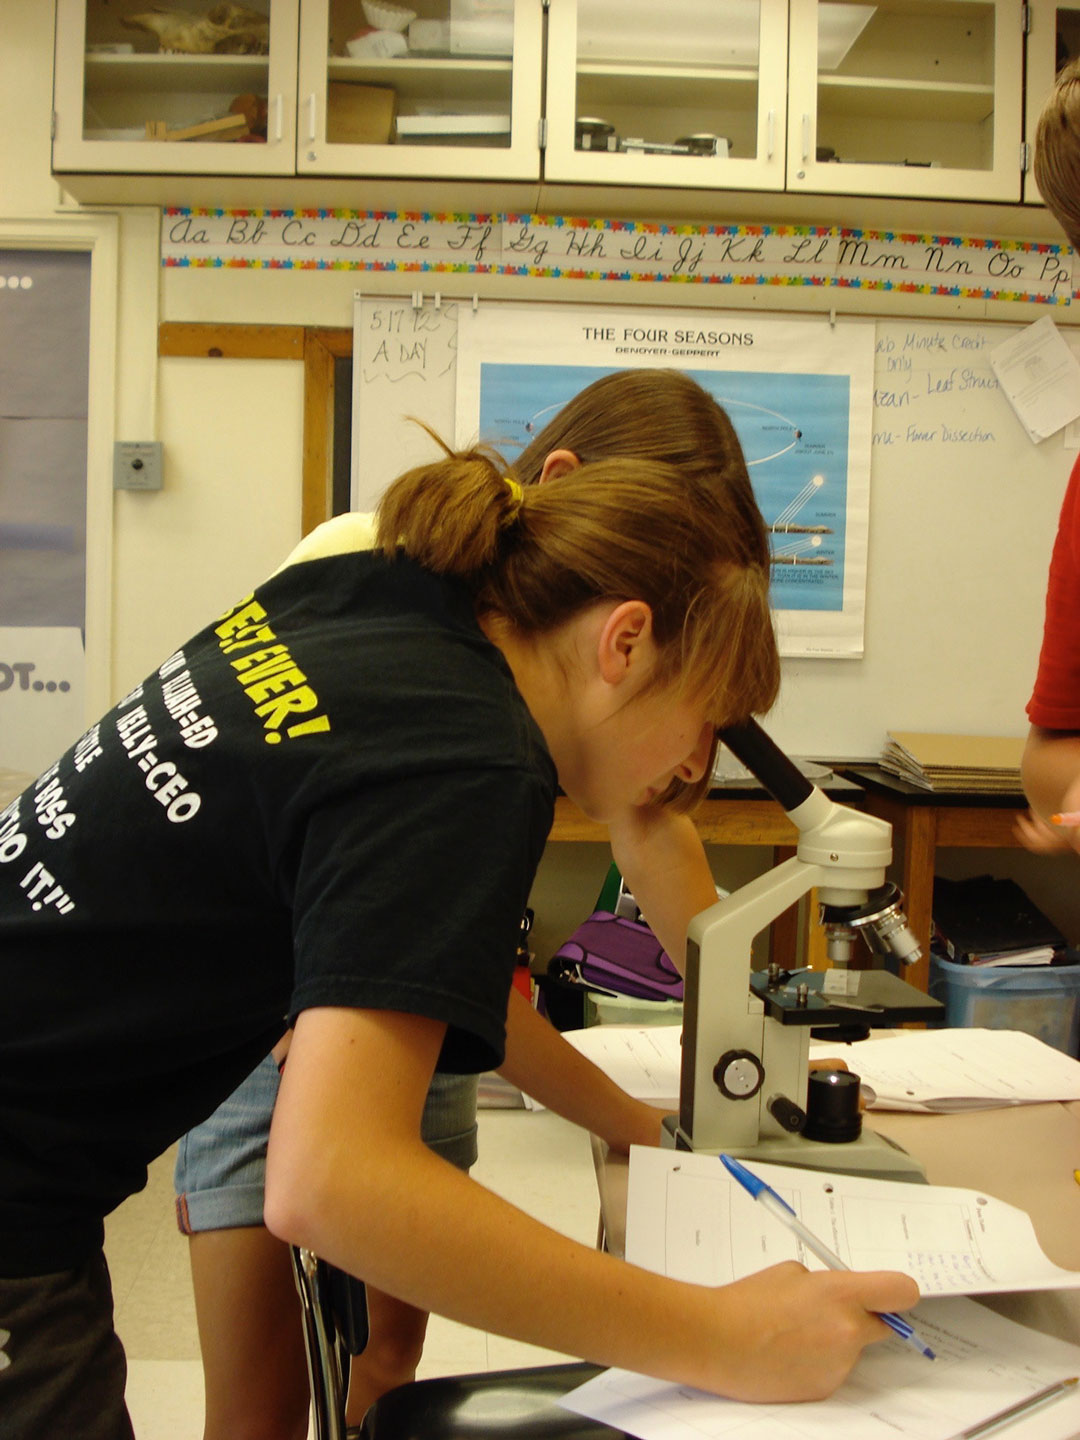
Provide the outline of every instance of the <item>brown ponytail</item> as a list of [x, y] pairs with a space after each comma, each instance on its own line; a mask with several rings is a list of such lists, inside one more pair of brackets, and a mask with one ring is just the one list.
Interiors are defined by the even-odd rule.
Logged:
[[389, 487], [378, 507], [377, 544], [390, 556], [400, 549], [427, 569], [439, 574], [475, 576], [494, 563], [499, 553], [502, 532], [515, 521], [522, 504], [522, 490], [516, 481], [508, 484], [505, 464], [495, 452], [480, 446], [455, 455], [434, 435], [446, 458], [408, 471]]

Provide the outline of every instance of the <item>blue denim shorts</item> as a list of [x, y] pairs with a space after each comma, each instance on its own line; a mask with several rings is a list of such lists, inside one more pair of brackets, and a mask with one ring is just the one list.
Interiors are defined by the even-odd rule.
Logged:
[[[279, 1083], [277, 1064], [269, 1055], [207, 1119], [180, 1139], [174, 1173], [178, 1225], [182, 1233], [262, 1225], [266, 1154], [271, 1117]], [[422, 1137], [427, 1145], [459, 1168], [466, 1170], [477, 1160], [476, 1076], [434, 1075], [422, 1118]]]

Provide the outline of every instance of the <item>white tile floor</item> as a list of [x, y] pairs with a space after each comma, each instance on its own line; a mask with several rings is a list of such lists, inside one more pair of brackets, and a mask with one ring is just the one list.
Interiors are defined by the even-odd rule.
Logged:
[[[113, 1280], [117, 1327], [129, 1359], [128, 1403], [138, 1440], [200, 1440], [202, 1432], [202, 1380], [186, 1243], [177, 1231], [173, 1215], [172, 1153], [154, 1163], [147, 1188], [124, 1204], [107, 1223], [106, 1248]], [[588, 1137], [553, 1114], [510, 1110], [480, 1111], [480, 1159], [472, 1174], [477, 1180], [527, 1212], [588, 1245], [596, 1243], [598, 1204]], [[563, 1357], [432, 1317], [420, 1375], [426, 1376], [546, 1363]]]

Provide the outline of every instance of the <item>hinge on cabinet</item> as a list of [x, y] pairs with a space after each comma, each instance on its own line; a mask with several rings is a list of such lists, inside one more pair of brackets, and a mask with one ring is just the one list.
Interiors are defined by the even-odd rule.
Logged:
[[546, 149], [547, 131], [547, 117], [541, 117], [538, 121], [538, 148], [542, 151]]
[[1025, 175], [1030, 172], [1032, 161], [1032, 145], [1028, 142], [1021, 142], [1020, 147], [1020, 168], [1021, 174]]
[[54, 109], [51, 114], [50, 123], [50, 139], [55, 141], [57, 128], [57, 114]]
[[1021, 7], [1021, 22], [1022, 34], [1026, 35], [1031, 32], [1032, 18], [1032, 12], [1030, 4], [1025, 3]]

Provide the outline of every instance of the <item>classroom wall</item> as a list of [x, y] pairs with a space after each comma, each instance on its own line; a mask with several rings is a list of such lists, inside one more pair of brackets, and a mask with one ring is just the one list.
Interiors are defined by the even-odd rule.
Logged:
[[[100, 691], [116, 699], [188, 634], [274, 567], [298, 537], [303, 394], [301, 366], [287, 362], [156, 360], [158, 320], [350, 326], [357, 275], [160, 270], [157, 207], [117, 208], [119, 241], [116, 354], [111, 417], [115, 439], [161, 439], [166, 453], [164, 492], [108, 494], [108, 631]], [[0, 61], [0, 220], [50, 223], [79, 212], [51, 179], [49, 163], [53, 18], [50, 4], [22, 5], [6, 0]], [[537, 898], [542, 914], [539, 948], [548, 952], [592, 905], [606, 864], [604, 847], [555, 846], [538, 879]], [[1075, 872], [1007, 853], [985, 852], [952, 855], [948, 865], [1006, 873], [1018, 863], [1029, 871], [1030, 887], [1074, 937], [1080, 935], [1080, 900], [1074, 902]], [[818, 223], [886, 223], [902, 209], [879, 202], [872, 211], [835, 199], [822, 202]], [[813, 682], [837, 711], [859, 702], [841, 662], [822, 662]], [[712, 849], [719, 883], [735, 886], [762, 866], [765, 854]], [[1022, 538], [1020, 561], [1031, 578], [1045, 569], [1051, 527], [1043, 516]], [[730, 219], [789, 219], [791, 215], [767, 213], [768, 197], [733, 198]], [[1038, 317], [1037, 308], [1000, 304], [984, 307], [983, 318], [1022, 324]], [[589, 195], [593, 214], [638, 213], [617, 190]], [[517, 299], [552, 294], [550, 282], [503, 282], [497, 292]], [[991, 234], [994, 207], [972, 206], [970, 234]], [[946, 299], [923, 304], [920, 313], [962, 319], [964, 306]], [[925, 215], [903, 206], [906, 223], [931, 227], [940, 221], [941, 207], [927, 206]], [[402, 286], [392, 277], [364, 277], [364, 288], [396, 294]], [[601, 286], [574, 284], [571, 298], [589, 303], [604, 298]], [[717, 296], [692, 295], [680, 286], [680, 305], [716, 305]], [[844, 308], [872, 314], [875, 297], [849, 297]], [[1001, 234], [1018, 234], [1015, 211], [1006, 213]], [[446, 284], [447, 293], [469, 294], [469, 278]], [[753, 296], [754, 303], [781, 309], [782, 296]], [[1023, 696], [1031, 675], [1004, 677]], [[1039, 221], [1022, 217], [1020, 231], [1038, 237]], [[872, 575], [867, 612], [877, 625]], [[934, 584], [914, 566], [913, 586]], [[372, 204], [358, 184], [353, 205]], [[828, 308], [826, 296], [808, 297], [811, 307]], [[1047, 220], [1041, 234], [1057, 239], [1056, 227]], [[332, 204], [351, 203], [339, 186]], [[902, 673], [898, 687], [914, 680]]]

